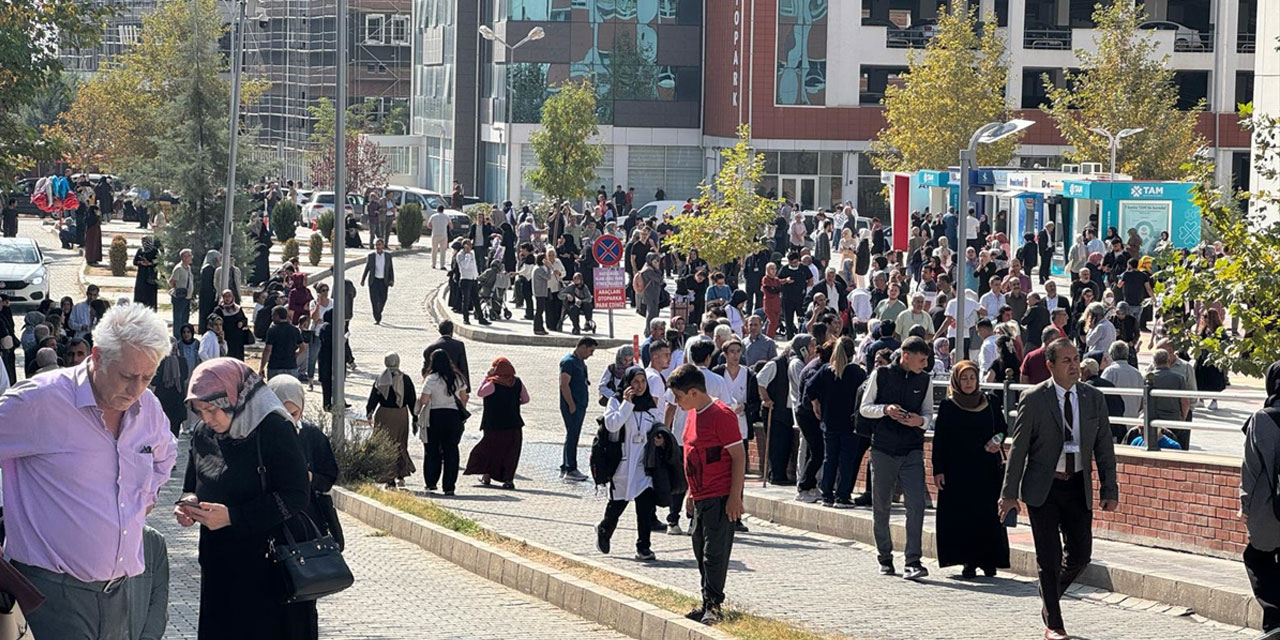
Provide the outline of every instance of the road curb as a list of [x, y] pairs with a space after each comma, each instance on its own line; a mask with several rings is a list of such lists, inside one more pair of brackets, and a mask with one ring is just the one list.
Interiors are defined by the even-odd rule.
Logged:
[[612, 339], [595, 334], [534, 336], [503, 333], [487, 330], [482, 326], [466, 325], [447, 305], [448, 286], [447, 282], [431, 295], [431, 303], [427, 309], [437, 322], [447, 319], [453, 321], [455, 328], [454, 335], [475, 341], [493, 344], [516, 345], [543, 347], [574, 348], [582, 336], [589, 336], [595, 338], [602, 349], [611, 349], [632, 343], [629, 339]]
[[[1261, 610], [1251, 592], [1224, 588], [1181, 577], [1141, 571], [1112, 565], [1095, 558], [1076, 580], [1076, 584], [1098, 588], [1118, 594], [1186, 608], [1199, 615], [1225, 624], [1261, 629]], [[757, 494], [748, 489], [744, 496], [744, 509], [753, 516], [785, 526], [835, 538], [874, 545], [873, 520], [868, 511], [840, 510]], [[1037, 567], [1034, 551], [1023, 546], [1010, 544], [1010, 572], [1024, 577], [1037, 578]], [[936, 535], [934, 530], [925, 527], [921, 542], [924, 555], [936, 560]], [[891, 531], [895, 550], [904, 551], [906, 536], [905, 526], [900, 522], [891, 522]]]
[[337, 508], [369, 525], [389, 532], [393, 536], [412, 543], [479, 576], [530, 595], [587, 620], [601, 624], [631, 637], [646, 640], [730, 640], [732, 636], [591, 582], [586, 581], [453, 531], [336, 486], [331, 493]]

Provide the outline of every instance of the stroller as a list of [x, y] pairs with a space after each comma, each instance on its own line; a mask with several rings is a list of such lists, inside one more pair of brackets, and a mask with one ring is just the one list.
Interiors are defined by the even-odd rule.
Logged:
[[481, 312], [485, 318], [492, 321], [512, 318], [512, 313], [505, 305], [505, 295], [506, 289], [510, 282], [510, 278], [503, 270], [503, 264], [499, 261], [493, 261], [479, 277], [478, 284]]

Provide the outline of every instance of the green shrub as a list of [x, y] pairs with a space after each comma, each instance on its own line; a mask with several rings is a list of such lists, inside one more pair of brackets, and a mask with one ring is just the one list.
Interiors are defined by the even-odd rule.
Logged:
[[491, 213], [495, 207], [490, 203], [484, 202], [480, 202], [464, 207], [463, 212], [469, 216], [473, 221], [488, 221]]
[[109, 250], [109, 264], [112, 275], [117, 277], [126, 276], [128, 261], [128, 249], [127, 240], [121, 235], [116, 235], [112, 241]]
[[314, 231], [309, 238], [309, 261], [312, 266], [317, 266], [320, 262], [324, 245], [324, 240], [320, 233]]
[[284, 242], [292, 239], [296, 236], [296, 232], [300, 217], [300, 210], [292, 201], [285, 199], [276, 204], [271, 213], [271, 225], [278, 240]]
[[317, 230], [321, 233], [323, 238], [328, 238], [332, 241], [333, 235], [333, 231], [335, 224], [334, 212], [331, 210], [324, 210], [316, 219]]
[[351, 432], [334, 451], [339, 470], [339, 484], [347, 486], [368, 481], [386, 482], [388, 477], [392, 475], [399, 454], [397, 445], [383, 432], [374, 430], [366, 435]]
[[299, 257], [299, 246], [296, 239], [291, 237], [284, 241], [282, 252], [282, 258], [284, 262], [288, 262], [294, 258]]
[[423, 225], [423, 213], [420, 205], [411, 203], [399, 208], [396, 216], [397, 234], [401, 247], [407, 249], [420, 239]]

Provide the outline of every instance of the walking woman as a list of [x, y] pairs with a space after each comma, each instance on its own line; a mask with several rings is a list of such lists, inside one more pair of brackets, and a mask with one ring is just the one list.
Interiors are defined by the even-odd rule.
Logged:
[[[221, 358], [202, 363], [192, 375], [186, 401], [201, 421], [192, 436], [181, 501], [173, 511], [179, 526], [200, 525], [198, 556], [201, 571], [198, 639], [207, 640], [234, 638], [241, 640], [313, 640], [319, 638], [315, 601], [283, 605], [275, 587], [279, 579], [268, 553], [270, 541], [283, 538], [283, 529], [306, 505], [309, 492], [306, 463], [295, 428], [281, 402], [248, 366], [235, 359]], [[308, 539], [303, 527], [294, 521], [291, 531], [300, 539]]]
[[656, 557], [651, 549], [650, 539], [651, 525], [655, 519], [656, 497], [652, 479], [646, 472], [644, 460], [650, 432], [658, 422], [655, 410], [657, 405], [649, 392], [644, 369], [633, 365], [624, 373], [620, 387], [610, 400], [604, 415], [604, 425], [611, 442], [620, 448], [620, 457], [609, 484], [609, 498], [602, 521], [595, 526], [597, 550], [608, 555], [612, 535], [629, 502], [634, 502], [637, 526], [636, 560], [653, 561]]
[[1001, 443], [1006, 431], [1006, 423], [995, 401], [980, 390], [978, 366], [971, 361], [965, 360], [956, 364], [951, 373], [949, 394], [940, 404], [935, 423], [932, 462], [935, 484], [939, 489], [937, 511], [937, 552], [940, 566], [963, 565], [962, 577], [973, 578], [980, 567], [988, 578], [995, 576], [997, 568], [1009, 568], [1009, 548], [1007, 532], [998, 515], [997, 505], [1002, 481]]
[[297, 326], [303, 317], [308, 314], [310, 306], [314, 298], [306, 283], [307, 277], [302, 273], [295, 273], [292, 277], [287, 306], [290, 313], [290, 321]]
[[464, 427], [460, 409], [466, 404], [468, 397], [464, 382], [458, 377], [451, 359], [443, 349], [432, 353], [430, 364], [430, 373], [425, 379], [418, 406], [427, 417], [427, 425], [418, 432], [424, 444], [425, 458], [424, 482], [428, 491], [435, 491], [439, 482], [446, 496], [454, 496], [459, 464], [459, 454], [458, 447]]
[[201, 267], [199, 285], [199, 310], [198, 333], [204, 334], [207, 328], [207, 321], [217, 304], [217, 295], [215, 273], [221, 259], [221, 254], [216, 250], [209, 250]]
[[494, 481], [500, 482], [503, 489], [515, 489], [514, 479], [522, 448], [522, 429], [524, 424], [519, 407], [530, 402], [530, 396], [508, 358], [500, 357], [494, 360], [486, 377], [477, 390], [477, 395], [485, 400], [480, 428], [483, 435], [479, 443], [472, 449], [464, 475], [481, 475], [481, 484], [488, 486]]
[[171, 337], [171, 351], [160, 363], [152, 380], [152, 388], [170, 424], [170, 429], [174, 436], [179, 435], [181, 427], [187, 416], [185, 399], [188, 379], [191, 371], [179, 345], [179, 341]]
[[222, 292], [220, 305], [214, 312], [223, 319], [223, 333], [227, 346], [227, 356], [243, 361], [245, 357], [245, 336], [249, 325], [248, 320], [240, 306], [236, 303], [234, 294], [232, 290], [228, 289]]
[[86, 224], [83, 237], [83, 242], [85, 261], [89, 264], [99, 264], [102, 259], [101, 211], [98, 206], [88, 206], [85, 218]]
[[275, 376], [266, 385], [274, 392], [298, 429], [299, 438], [310, 479], [310, 497], [305, 511], [321, 531], [332, 536], [342, 550], [345, 546], [343, 533], [330, 493], [339, 476], [339, 468], [328, 436], [316, 425], [303, 419], [306, 395], [301, 382], [291, 376]]
[[157, 308], [158, 301], [157, 296], [158, 282], [156, 265], [160, 258], [158, 241], [152, 235], [142, 238], [142, 246], [134, 256], [133, 263], [136, 268], [135, 286], [133, 298], [135, 302], [149, 307], [154, 310]]
[[828, 363], [823, 365], [807, 388], [805, 400], [813, 406], [814, 412], [821, 420], [824, 433], [824, 447], [821, 486], [823, 506], [842, 508], [853, 508], [852, 492], [861, 462], [870, 445], [870, 439], [855, 433], [852, 417], [857, 409], [857, 391], [867, 378], [867, 373], [856, 362], [856, 346], [852, 339], [846, 336], [838, 339]]
[[414, 473], [416, 469], [408, 450], [408, 440], [411, 423], [416, 422], [415, 389], [411, 381], [400, 371], [400, 359], [397, 353], [387, 353], [384, 357], [385, 368], [375, 381], [366, 406], [366, 413], [375, 432], [381, 431], [395, 444], [398, 453], [394, 468], [389, 470], [383, 479], [389, 488], [403, 485], [403, 479]]
[[763, 306], [767, 322], [767, 335], [771, 338], [776, 337], [779, 325], [781, 310], [781, 297], [782, 285], [777, 273], [777, 263], [769, 262], [766, 266], [765, 274], [761, 281], [761, 285], [763, 293]]

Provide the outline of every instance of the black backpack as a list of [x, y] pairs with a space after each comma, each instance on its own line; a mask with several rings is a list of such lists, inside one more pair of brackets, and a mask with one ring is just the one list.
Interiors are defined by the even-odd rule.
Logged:
[[592, 479], [597, 486], [610, 483], [621, 462], [623, 455], [622, 443], [625, 436], [625, 427], [616, 434], [612, 434], [601, 424], [593, 440], [589, 457], [589, 466]]

